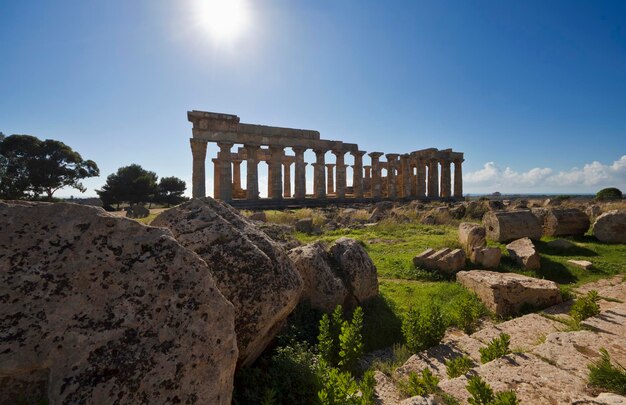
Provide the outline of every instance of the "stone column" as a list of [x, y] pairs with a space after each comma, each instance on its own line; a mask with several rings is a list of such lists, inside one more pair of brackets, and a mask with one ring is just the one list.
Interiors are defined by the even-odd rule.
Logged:
[[325, 165], [327, 172], [327, 186], [326, 191], [327, 189], [327, 195], [334, 194], [335, 190], [334, 181], [334, 170], [335, 164], [325, 164]]
[[355, 152], [351, 152], [354, 158], [353, 173], [353, 193], [355, 198], [363, 198], [363, 155], [367, 152], [363, 151], [357, 151]]
[[346, 191], [347, 181], [346, 176], [345, 153], [347, 152], [340, 150], [336, 150], [332, 152], [336, 157], [336, 192], [337, 198], [343, 199], [346, 195]]
[[212, 159], [212, 160], [214, 167], [214, 190], [213, 195], [216, 199], [220, 198], [220, 178], [221, 162], [219, 158], [219, 152], [217, 153], [218, 157]]
[[201, 198], [206, 196], [206, 173], [205, 162], [206, 158], [207, 142], [194, 139], [190, 139], [193, 160], [192, 171], [192, 198]]
[[400, 156], [401, 162], [401, 168], [402, 184], [403, 188], [402, 192], [402, 196], [406, 198], [410, 197], [412, 193], [412, 187], [410, 173], [410, 158], [408, 154], [405, 154]]
[[304, 161], [304, 153], [307, 148], [300, 148], [292, 147], [295, 154], [295, 199], [304, 199], [306, 195], [306, 164]]
[[314, 168], [315, 197], [316, 198], [326, 198], [326, 191], [325, 168], [325, 156], [326, 150], [314, 149], [316, 156], [316, 163], [313, 164]]
[[440, 194], [442, 198], [446, 198], [451, 196], [451, 175], [450, 166], [451, 162], [447, 159], [443, 159], [440, 161], [441, 167], [441, 181]]
[[254, 200], [259, 199], [258, 182], [258, 154], [260, 147], [257, 145], [253, 145], [247, 144], [245, 146], [247, 157], [247, 176], [246, 180], [247, 190], [247, 199]]
[[371, 194], [372, 198], [381, 198], [381, 178], [380, 163], [379, 158], [384, 154], [380, 152], [373, 152], [368, 154], [371, 158], [371, 166], [372, 170], [371, 183]]
[[463, 192], [462, 169], [462, 165], [463, 159], [459, 159], [454, 161], [455, 165], [454, 184], [454, 197], [461, 198], [463, 197]]
[[233, 195], [240, 190], [242, 190], [241, 185], [241, 176], [240, 167], [242, 160], [238, 158], [233, 158], [232, 160], [233, 174], [233, 184], [232, 188], [233, 190]]
[[280, 146], [270, 146], [270, 160], [269, 160], [271, 171], [270, 184], [271, 182], [271, 199], [282, 199], [283, 190], [282, 177], [282, 162], [284, 154], [284, 148]]
[[394, 199], [397, 197], [396, 182], [395, 172], [396, 166], [396, 161], [399, 156], [398, 154], [386, 154], [387, 162], [387, 193], [389, 198]]
[[439, 193], [438, 186], [439, 188], [438, 179], [438, 160], [434, 158], [429, 159], [428, 190], [428, 197], [433, 198], [439, 198]]
[[219, 188], [219, 198], [225, 201], [232, 200], [232, 177], [231, 154], [232, 143], [217, 143], [218, 147], [221, 149], [217, 159], [220, 161]]
[[267, 198], [272, 198], [273, 196], [272, 180], [273, 176], [273, 167], [271, 164], [271, 160], [266, 160], [266, 163], [268, 167], [267, 186], [268, 194]]
[[417, 197], [426, 197], [426, 161], [422, 158], [418, 158], [416, 161], [416, 177], [417, 181], [416, 188], [416, 193]]
[[291, 172], [290, 168], [291, 166], [291, 162], [287, 161], [283, 161], [284, 175], [283, 174], [284, 181], [284, 194], [283, 194], [285, 198], [290, 198], [291, 196]]

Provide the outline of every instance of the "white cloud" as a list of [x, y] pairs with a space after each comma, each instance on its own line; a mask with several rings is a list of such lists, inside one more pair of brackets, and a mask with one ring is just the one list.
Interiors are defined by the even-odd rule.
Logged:
[[512, 193], [527, 192], [595, 192], [602, 187], [617, 187], [621, 189], [626, 189], [626, 154], [616, 161], [606, 165], [596, 161], [584, 165], [581, 169], [576, 167], [569, 170], [556, 172], [550, 168], [533, 168], [525, 172], [517, 172], [507, 166], [503, 171], [495, 162], [487, 162], [482, 169], [464, 174], [464, 181], [466, 192], [475, 193], [499, 191]]

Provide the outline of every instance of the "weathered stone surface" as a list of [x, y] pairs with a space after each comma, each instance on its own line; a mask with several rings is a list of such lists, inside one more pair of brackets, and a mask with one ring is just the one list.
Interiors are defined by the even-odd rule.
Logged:
[[538, 309], [561, 303], [561, 295], [557, 284], [551, 281], [533, 278], [513, 273], [501, 273], [479, 270], [457, 272], [457, 280], [467, 288], [475, 292], [488, 308], [498, 315], [506, 316], [516, 314], [525, 305]]
[[546, 215], [543, 222], [543, 234], [547, 236], [569, 236], [584, 235], [587, 231], [589, 229], [590, 223], [588, 216], [582, 211], [578, 209], [550, 209]]
[[476, 248], [481, 248], [486, 247], [486, 233], [485, 228], [477, 224], [473, 223], [467, 223], [465, 222], [460, 224], [458, 230], [460, 243], [467, 255], [471, 255], [471, 252]]
[[593, 228], [593, 234], [600, 241], [608, 243], [617, 243], [626, 244], [626, 211], [613, 210], [605, 213], [599, 216], [594, 223]]
[[452, 251], [452, 249], [448, 248], [444, 248], [437, 251], [431, 255], [424, 259], [424, 265], [428, 268], [436, 268], [437, 264], [438, 261]]
[[593, 267], [593, 263], [585, 260], [568, 260], [567, 263], [579, 268], [586, 270], [591, 270]]
[[380, 402], [381, 405], [395, 405], [400, 403], [402, 397], [400, 393], [396, 387], [392, 379], [383, 373], [379, 371], [375, 371], [374, 376], [376, 382], [375, 393], [376, 391], [376, 396]]
[[377, 269], [368, 254], [358, 241], [347, 238], [340, 238], [333, 243], [330, 247], [329, 252], [336, 263], [340, 266], [344, 282], [348, 290], [353, 296], [358, 305], [369, 299], [377, 296], [379, 291], [378, 286]]
[[308, 300], [312, 307], [327, 312], [332, 312], [337, 305], [344, 305], [348, 292], [342, 281], [333, 271], [329, 263], [329, 257], [322, 242], [315, 242], [310, 244], [293, 249], [289, 251], [289, 255], [302, 278], [304, 282], [304, 286], [300, 301]]
[[203, 403], [230, 404], [233, 376], [237, 358], [233, 307], [219, 291], [208, 267], [197, 255], [181, 246], [167, 230], [148, 227], [131, 220], [112, 216], [97, 208], [72, 204], [14, 203], [0, 203], [0, 403], [16, 403], [15, 394], [24, 395], [34, 403], [42, 399], [51, 404], [72, 403]]
[[466, 354], [455, 345], [447, 343], [443, 343], [414, 355], [413, 355], [401, 366], [396, 371], [397, 376], [408, 377], [410, 372], [420, 373], [424, 368], [429, 368], [433, 374], [437, 375], [441, 379], [447, 378], [447, 373], [445, 363], [445, 361], [463, 356]]
[[592, 221], [594, 219], [602, 213], [602, 210], [600, 206], [595, 204], [586, 208], [585, 212], [589, 217]]
[[626, 339], [626, 329], [625, 325], [626, 313], [626, 305], [620, 305], [603, 311], [598, 315], [587, 319], [581, 322], [582, 325], [592, 331], [610, 334]]
[[470, 257], [470, 260], [474, 263], [486, 268], [495, 268], [499, 266], [501, 258], [502, 253], [500, 249], [495, 247], [490, 248], [484, 247], [486, 248], [474, 248]]
[[310, 234], [314, 232], [314, 227], [312, 218], [303, 218], [299, 220], [298, 220], [295, 225], [295, 229], [300, 232]]
[[261, 353], [276, 334], [282, 323], [297, 304], [303, 287], [303, 281], [286, 252], [253, 224], [228, 205], [210, 198], [192, 200], [164, 212], [154, 220], [153, 225], [169, 228], [181, 244], [199, 254], [208, 264], [219, 288], [226, 298], [234, 304], [236, 313], [235, 323], [240, 365], [246, 366], [252, 363]]
[[511, 258], [512, 258], [526, 270], [538, 270], [541, 266], [540, 256], [531, 240], [528, 238], [522, 238], [510, 243], [506, 245], [507, 250]]
[[577, 331], [573, 332], [562, 332], [549, 334], [543, 344], [539, 345], [532, 349], [532, 353], [562, 369], [582, 379], [587, 379], [589, 372], [587, 366], [600, 358], [599, 352], [600, 348], [604, 348], [608, 350], [613, 361], [622, 364], [626, 364], [626, 346], [623, 344], [618, 344], [619, 340], [609, 334], [586, 331]]
[[150, 210], [144, 206], [140, 204], [131, 204], [129, 207], [125, 208], [126, 213], [126, 217], [135, 219], [138, 218], [144, 218], [149, 216], [150, 212]]
[[402, 400], [402, 402], [400, 402], [400, 405], [435, 405], [438, 403], [433, 395], [430, 395], [425, 397], [423, 396], [416, 396]]
[[301, 243], [295, 238], [294, 233], [295, 230], [293, 226], [288, 225], [284, 224], [268, 223], [257, 223], [257, 228], [261, 230], [271, 238], [275, 242], [286, 250], [292, 249], [301, 245]]
[[506, 333], [511, 337], [510, 346], [512, 350], [519, 350], [526, 351], [540, 344], [542, 339], [552, 333], [564, 330], [567, 326], [560, 322], [552, 320], [538, 314], [532, 313], [503, 322], [483, 329], [471, 335], [471, 337], [484, 343], [487, 344], [502, 333]]
[[464, 251], [460, 249], [455, 249], [450, 252], [438, 260], [436, 264], [438, 270], [445, 274], [453, 274], [465, 268], [466, 256]]
[[267, 217], [265, 211], [255, 211], [257, 212], [253, 212], [248, 218], [248, 219], [256, 221], [265, 222], [267, 222]]
[[[474, 370], [496, 391], [514, 390], [521, 404], [572, 404], [576, 400], [585, 396], [586, 379], [579, 378], [532, 355], [526, 354], [511, 354], [483, 365]], [[460, 377], [442, 382], [438, 385], [443, 391], [459, 399], [462, 404], [467, 404], [467, 399], [470, 395], [465, 388], [468, 382], [466, 377]]]
[[533, 239], [540, 240], [542, 233], [542, 229], [537, 217], [529, 211], [523, 210], [517, 210], [515, 211], [491, 211], [486, 213], [483, 217], [483, 222], [486, 229], [486, 234], [488, 239], [499, 242], [506, 242], [517, 239], [527, 237]]
[[413, 258], [413, 262], [414, 266], [419, 267], [423, 267], [426, 259], [435, 253], [435, 249], [429, 248], [425, 250], [425, 251], [418, 255]]

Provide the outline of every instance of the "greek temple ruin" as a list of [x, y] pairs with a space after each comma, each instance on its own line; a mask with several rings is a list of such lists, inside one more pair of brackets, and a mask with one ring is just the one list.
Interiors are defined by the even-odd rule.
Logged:
[[[220, 150], [212, 160], [214, 169], [214, 197], [226, 201], [235, 207], [263, 208], [296, 206], [320, 206], [331, 203], [341, 204], [384, 200], [439, 199], [449, 200], [463, 198], [462, 171], [463, 153], [431, 148], [403, 154], [361, 151], [357, 144], [321, 139], [319, 131], [287, 128], [241, 123], [239, 117], [235, 115], [194, 110], [188, 113], [188, 120], [193, 124], [191, 144], [193, 158], [192, 193], [193, 198], [206, 196], [206, 158], [208, 141], [216, 143]], [[313, 194], [307, 194], [306, 162], [304, 156], [306, 150], [314, 151], [315, 157], [313, 165]], [[268, 172], [268, 198], [260, 198], [258, 169], [260, 161], [266, 163]], [[352, 160], [352, 179], [349, 187], [346, 157]], [[246, 180], [244, 189], [241, 180], [241, 163], [246, 162]], [[329, 152], [335, 157], [334, 162], [326, 163], [326, 157]], [[364, 165], [364, 157], [367, 153], [370, 165]], [[293, 155], [288, 154], [285, 148], [290, 148]], [[450, 170], [454, 163], [454, 176]]]

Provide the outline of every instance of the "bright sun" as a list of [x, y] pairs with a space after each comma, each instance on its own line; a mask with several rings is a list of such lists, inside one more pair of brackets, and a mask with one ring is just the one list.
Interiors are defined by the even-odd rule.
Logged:
[[246, 0], [194, 0], [195, 6], [194, 11], [197, 23], [210, 34], [213, 39], [219, 42], [232, 41], [242, 34], [248, 23], [248, 9]]

